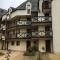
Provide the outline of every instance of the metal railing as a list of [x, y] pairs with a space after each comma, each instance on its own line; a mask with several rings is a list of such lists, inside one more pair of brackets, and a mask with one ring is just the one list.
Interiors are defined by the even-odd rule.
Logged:
[[36, 38], [41, 37], [52, 37], [53, 33], [52, 35], [52, 31], [35, 31], [37, 32], [26, 33], [28, 32], [24, 33], [25, 32], [21, 33], [15, 33], [17, 34], [13, 35], [14, 34], [8, 35], [8, 38], [27, 38], [38, 37]]
[[37, 16], [39, 17], [34, 17], [32, 18], [32, 22], [52, 22], [52, 17], [50, 16]]
[[38, 32], [32, 32], [32, 37], [48, 37], [52, 36], [52, 31], [42, 31]]
[[27, 38], [31, 37], [31, 34], [29, 33], [19, 33], [21, 34], [17, 34], [17, 38]]
[[31, 25], [31, 21], [19, 21], [18, 20], [17, 25]]
[[6, 28], [8, 29], [11, 28], [23, 26], [32, 26], [33, 23], [52, 23], [52, 17], [50, 16], [35, 16], [37, 17], [32, 17], [30, 21], [22, 21], [24, 20], [20, 21], [16, 21], [15, 25], [14, 23], [12, 24], [8, 24]]

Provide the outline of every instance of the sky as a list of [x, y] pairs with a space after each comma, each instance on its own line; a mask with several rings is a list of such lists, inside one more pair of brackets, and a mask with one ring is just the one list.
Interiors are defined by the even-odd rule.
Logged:
[[0, 0], [0, 8], [6, 9], [6, 10], [10, 7], [17, 7], [18, 6], [25, 1], [27, 0]]

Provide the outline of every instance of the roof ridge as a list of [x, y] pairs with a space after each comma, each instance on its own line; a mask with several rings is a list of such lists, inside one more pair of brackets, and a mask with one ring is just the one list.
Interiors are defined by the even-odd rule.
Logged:
[[25, 1], [22, 3], [17, 7], [15, 8], [17, 8], [27, 2], [28, 1]]

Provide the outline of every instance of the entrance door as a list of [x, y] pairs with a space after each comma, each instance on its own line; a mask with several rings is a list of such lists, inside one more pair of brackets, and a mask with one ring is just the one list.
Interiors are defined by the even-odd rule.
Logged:
[[31, 47], [31, 41], [27, 41], [26, 45], [28, 45], [26, 47], [28, 51], [29, 47]]
[[33, 46], [34, 44], [35, 51], [38, 51], [38, 41], [36, 39], [34, 42], [33, 40]]
[[51, 52], [50, 41], [51, 40], [46, 40], [46, 52]]

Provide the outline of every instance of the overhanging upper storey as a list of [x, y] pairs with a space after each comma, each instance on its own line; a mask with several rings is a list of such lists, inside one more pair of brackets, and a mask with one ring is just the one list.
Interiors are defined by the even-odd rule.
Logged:
[[30, 13], [31, 14], [27, 13], [27, 10], [17, 10], [15, 11], [10, 14], [3, 15], [2, 20], [3, 22], [5, 19], [9, 20], [15, 18], [13, 17], [25, 16], [30, 16], [32, 14]]
[[17, 16], [30, 16], [31, 14], [31, 12], [38, 12], [38, 0], [33, 0], [35, 1], [31, 0], [28, 0], [24, 2], [16, 8], [10, 7], [8, 10], [7, 14], [5, 15], [3, 15], [2, 20], [2, 21], [7, 19], [8, 20], [16, 17]]

